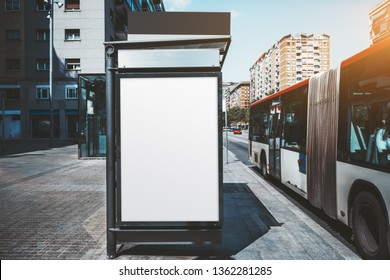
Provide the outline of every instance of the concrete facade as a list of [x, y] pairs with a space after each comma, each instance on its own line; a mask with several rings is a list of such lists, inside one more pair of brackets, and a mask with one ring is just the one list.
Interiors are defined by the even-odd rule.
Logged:
[[390, 36], [390, 0], [385, 0], [372, 9], [369, 13], [369, 23], [370, 41], [372, 45], [376, 43], [389, 36]]
[[[85, 73], [105, 73], [105, 56], [103, 42], [127, 40], [127, 13], [134, 11], [164, 11], [163, 1], [140, 0], [81, 0], [79, 1], [63, 1], [63, 6], [54, 5], [53, 20], [53, 88], [52, 99], [54, 111], [54, 139], [62, 141], [78, 140], [78, 75]], [[13, 1], [0, 0], [0, 100], [5, 97], [5, 139], [18, 139], [23, 140], [48, 138], [50, 125], [49, 74], [49, 7], [42, 3], [38, 4], [34, 1], [13, 0]]]
[[266, 52], [259, 57], [249, 70], [250, 72], [250, 102], [253, 102], [308, 78], [318, 73], [326, 71], [330, 69], [330, 40], [329, 36], [325, 34], [317, 35], [301, 33], [295, 36], [287, 35], [282, 38], [276, 43]]
[[0, 135], [2, 138], [3, 121], [5, 125], [4, 132], [6, 139], [20, 138], [20, 122], [21, 117], [20, 112], [21, 105], [20, 96], [20, 84], [18, 81], [25, 79], [25, 70], [24, 66], [26, 59], [25, 45], [23, 40], [26, 32], [24, 24], [24, 18], [25, 2], [6, 3], [0, 0], [0, 121]]
[[249, 107], [250, 103], [249, 102], [249, 92], [250, 82], [248, 81], [242, 81], [230, 90], [229, 96], [228, 99], [228, 109], [235, 108], [233, 107], [238, 107], [244, 109], [250, 108]]

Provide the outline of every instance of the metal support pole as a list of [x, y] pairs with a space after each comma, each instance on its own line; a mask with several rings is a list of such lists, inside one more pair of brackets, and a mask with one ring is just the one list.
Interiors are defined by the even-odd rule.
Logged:
[[114, 59], [112, 56], [114, 52], [114, 46], [106, 46], [106, 200], [107, 237], [107, 254], [108, 258], [115, 258], [116, 254], [116, 236], [110, 229], [114, 228], [116, 219], [115, 210], [115, 145], [114, 128], [115, 124], [114, 119], [114, 81], [115, 75], [112, 69], [114, 65]]
[[49, 94], [50, 112], [49, 110], [50, 116], [50, 147], [53, 147], [53, 135], [54, 127], [53, 106], [53, 15], [54, 8], [53, 7], [54, 1], [50, 0], [49, 27], [50, 44], [49, 49]]
[[230, 163], [228, 161], [228, 131], [227, 124], [228, 126], [227, 114], [227, 110], [226, 95], [225, 97], [225, 104], [226, 102], [225, 109], [225, 127], [226, 149], [226, 164]]
[[3, 95], [2, 102], [2, 138], [1, 142], [2, 144], [1, 152], [4, 152], [5, 150], [5, 99]]

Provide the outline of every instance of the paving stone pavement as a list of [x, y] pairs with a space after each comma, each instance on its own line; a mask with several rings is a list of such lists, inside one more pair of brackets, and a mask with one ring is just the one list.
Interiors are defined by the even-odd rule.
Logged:
[[102, 253], [105, 249], [105, 160], [77, 160], [77, 146], [73, 145], [67, 147], [36, 151], [0, 157], [0, 259], [80, 259], [85, 258], [87, 253], [92, 252]]
[[[106, 259], [105, 196], [105, 160], [78, 160], [77, 155], [77, 145], [0, 156], [0, 259], [38, 259], [43, 260], [58, 259], [62, 260], [71, 259]], [[253, 173], [250, 169], [235, 158], [234, 154], [229, 153], [229, 164], [224, 164], [224, 214], [223, 243], [216, 245], [180, 245], [174, 244], [156, 245], [126, 244], [117, 259], [140, 259], [144, 260], [175, 259], [205, 259], [209, 258], [228, 259], [359, 259], [359, 257], [312, 220], [266, 182]]]

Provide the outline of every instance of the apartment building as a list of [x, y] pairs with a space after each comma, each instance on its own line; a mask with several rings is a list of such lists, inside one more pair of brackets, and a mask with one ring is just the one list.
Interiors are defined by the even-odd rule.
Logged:
[[0, 107], [0, 116], [4, 115], [5, 139], [46, 139], [50, 137], [50, 108], [53, 108], [54, 122], [54, 138], [61, 141], [74, 140], [78, 139], [79, 121], [79, 103], [78, 78], [79, 74], [92, 74], [105, 73], [105, 55], [103, 42], [127, 40], [127, 16], [129, 12], [156, 12], [165, 10], [163, 0], [63, 0], [53, 6], [53, 83], [52, 102], [50, 106], [49, 79], [49, 40], [50, 42], [48, 13], [51, 7], [43, 1], [11, 0], [0, 0], [0, 100], [4, 99], [4, 109]]
[[0, 136], [3, 137], [3, 132], [6, 139], [19, 139], [21, 134], [20, 130], [21, 116], [21, 98], [20, 81], [25, 79], [26, 76], [24, 64], [26, 60], [25, 56], [26, 54], [25, 49], [26, 45], [21, 41], [25, 36], [24, 13], [24, 2], [16, 1], [8, 1], [2, 0], [0, 3], [0, 129]]
[[325, 34], [317, 35], [301, 33], [294, 36], [290, 35], [286, 35], [277, 42], [266, 52], [259, 57], [250, 69], [250, 103], [255, 101], [310, 77], [318, 73], [326, 71], [330, 69], [330, 40], [329, 36]]
[[230, 108], [230, 92], [240, 83], [228, 81], [224, 81], [222, 85], [222, 91], [225, 99], [226, 105], [226, 109], [229, 110]]
[[369, 13], [369, 23], [370, 41], [371, 45], [376, 43], [389, 36], [390, 36], [390, 0], [385, 0], [372, 9]]
[[279, 69], [279, 55], [280, 51], [278, 46], [279, 45], [275, 44], [266, 52], [261, 55], [250, 69], [250, 98], [251, 102], [260, 99], [277, 91], [280, 90]]
[[234, 86], [234, 87], [230, 88], [230, 92], [228, 95], [228, 101], [227, 108], [230, 109], [235, 107], [239, 107], [240, 108], [245, 109], [249, 108], [250, 102], [249, 103], [250, 95], [249, 96], [250, 88], [250, 82], [248, 81], [242, 81]]

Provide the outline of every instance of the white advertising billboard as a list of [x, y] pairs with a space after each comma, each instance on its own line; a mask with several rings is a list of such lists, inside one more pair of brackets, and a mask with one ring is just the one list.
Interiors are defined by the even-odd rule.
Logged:
[[120, 221], [128, 222], [218, 222], [220, 217], [219, 171], [218, 86], [218, 76], [208, 76], [195, 77], [183, 76], [173, 77], [169, 76], [149, 77], [120, 77], [120, 175]]

